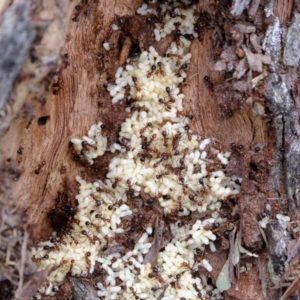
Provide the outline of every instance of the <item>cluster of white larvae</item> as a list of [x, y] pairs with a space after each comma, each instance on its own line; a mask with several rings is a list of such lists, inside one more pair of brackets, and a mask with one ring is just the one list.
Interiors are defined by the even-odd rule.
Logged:
[[[213, 269], [206, 259], [197, 259], [197, 253], [209, 245], [212, 251], [216, 249], [213, 242], [216, 238], [212, 230], [213, 224], [226, 222], [220, 215], [221, 199], [239, 192], [239, 185], [235, 183], [238, 178], [225, 176], [224, 169], [230, 157], [230, 153], [221, 151], [218, 143], [212, 139], [202, 139], [191, 131], [189, 125], [192, 115], [186, 116], [182, 115], [184, 97], [179, 87], [186, 77], [186, 72], [191, 56], [189, 52], [190, 35], [197, 36], [193, 31], [195, 19], [194, 13], [195, 7], [189, 0], [178, 0], [159, 5], [160, 9], [150, 9], [144, 5], [139, 9], [140, 13], [162, 14], [164, 23], [169, 26], [157, 25], [155, 35], [157, 39], [163, 38], [176, 25], [181, 32], [181, 37], [175, 42], [171, 44], [164, 56], [160, 56], [153, 47], [141, 53], [140, 57], [129, 60], [127, 65], [117, 70], [115, 83], [107, 87], [115, 103], [126, 97], [131, 106], [126, 109], [132, 114], [124, 122], [119, 133], [119, 142], [106, 149], [107, 141], [101, 134], [101, 123], [92, 126], [87, 137], [71, 140], [78, 155], [87, 159], [92, 165], [93, 159], [107, 151], [118, 152], [111, 162], [105, 180], [88, 183], [78, 177], [79, 193], [76, 197], [78, 203], [72, 227], [62, 236], [53, 235], [49, 241], [43, 242], [33, 252], [33, 257], [40, 269], [50, 267], [50, 272], [47, 281], [39, 291], [36, 298], [41, 298], [43, 294], [54, 295], [68, 273], [77, 276], [88, 276], [93, 273], [96, 261], [107, 274], [97, 285], [99, 299], [143, 299], [152, 300], [222, 299], [220, 292], [206, 282], [204, 277], [195, 276], [200, 266], [209, 272]], [[172, 236], [163, 248], [158, 253], [154, 263], [149, 262], [147, 255], [153, 246], [158, 228], [154, 222], [148, 224], [132, 249], [121, 249], [114, 237], [127, 233], [125, 223], [134, 216], [133, 202], [141, 200], [151, 206], [157, 201], [163, 211], [161, 218], [170, 214], [175, 221], [168, 224]], [[193, 213], [205, 216], [201, 219], [182, 223], [181, 219]], [[125, 95], [125, 91], [129, 86], [129, 93]]]

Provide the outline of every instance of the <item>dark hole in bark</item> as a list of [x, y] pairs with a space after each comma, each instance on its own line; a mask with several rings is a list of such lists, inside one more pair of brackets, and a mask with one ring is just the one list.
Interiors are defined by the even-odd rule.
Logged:
[[39, 126], [44, 126], [47, 122], [50, 117], [51, 116], [43, 116], [39, 118], [38, 121], [37, 120]]

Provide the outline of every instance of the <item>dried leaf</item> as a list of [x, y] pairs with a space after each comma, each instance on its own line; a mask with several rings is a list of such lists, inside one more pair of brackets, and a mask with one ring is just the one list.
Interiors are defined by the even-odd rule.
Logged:
[[253, 253], [252, 253], [243, 247], [244, 246], [239, 245], [239, 249], [240, 253], [243, 253], [249, 255], [247, 256], [258, 257], [258, 255]]
[[250, 36], [250, 41], [253, 46], [253, 47], [257, 53], [261, 53], [262, 51], [262, 45], [261, 47], [258, 43], [258, 36], [254, 33], [253, 32]]
[[258, 257], [258, 255], [256, 254], [252, 253], [246, 249], [241, 245], [241, 240], [239, 231], [236, 236], [236, 239], [235, 244], [237, 244], [239, 252], [242, 253], [249, 255], [247, 256]]
[[300, 273], [298, 276], [286, 291], [282, 297], [281, 300], [286, 300], [290, 299], [290, 298], [295, 292], [300, 290]]
[[271, 65], [271, 58], [268, 56], [264, 55], [260, 53], [255, 54], [250, 51], [246, 46], [242, 46], [243, 49], [246, 55], [250, 68], [254, 71], [262, 72], [263, 70], [263, 64]]
[[248, 68], [247, 69], [246, 63], [246, 59], [241, 59], [235, 67], [235, 72], [233, 74], [233, 78], [240, 79], [246, 72]]
[[239, 243], [238, 239], [236, 239], [234, 245], [234, 250], [232, 260], [233, 265], [235, 266], [239, 263], [240, 259], [240, 256]]
[[29, 300], [33, 297], [37, 290], [42, 284], [46, 279], [48, 275], [48, 269], [44, 269], [40, 271], [38, 271], [32, 275], [32, 276], [29, 280], [24, 286], [21, 291], [19, 295], [16, 295], [15, 299], [18, 300]]
[[155, 225], [155, 229], [154, 240], [151, 247], [146, 255], [144, 259], [144, 264], [150, 263], [153, 268], [156, 264], [158, 258], [158, 254], [160, 250], [163, 246], [162, 247], [163, 241], [163, 221], [159, 222], [157, 217]]
[[263, 73], [262, 73], [258, 76], [254, 78], [251, 80], [252, 88], [255, 88], [259, 82], [260, 81], [265, 78], [268, 74], [269, 73], [265, 70], [264, 69]]
[[255, 26], [251, 25], [243, 24], [239, 23], [234, 26], [240, 31], [240, 32], [245, 34], [254, 33], [256, 30]]
[[222, 269], [216, 281], [216, 286], [220, 292], [226, 291], [227, 290], [231, 287], [231, 283], [229, 277], [229, 260], [228, 258]]

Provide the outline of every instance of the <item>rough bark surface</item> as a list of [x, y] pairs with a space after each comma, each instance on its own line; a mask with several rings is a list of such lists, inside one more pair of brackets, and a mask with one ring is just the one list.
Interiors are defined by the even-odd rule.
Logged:
[[[293, 25], [298, 33], [296, 7], [292, 1], [239, 1], [206, 1], [199, 3], [199, 10], [205, 10], [214, 18], [219, 10], [227, 11], [223, 22], [217, 19], [201, 28], [200, 38], [192, 43], [192, 60], [184, 90], [185, 96], [185, 111], [194, 114], [192, 129], [204, 137], [212, 137], [233, 152], [232, 160], [228, 170], [241, 176], [243, 180], [239, 198], [228, 200], [237, 205], [234, 213], [239, 215], [239, 225], [244, 246], [261, 254], [259, 260], [251, 259], [243, 264], [252, 264], [250, 269], [239, 277], [226, 295], [227, 299], [278, 299], [282, 293], [280, 289], [282, 282], [277, 283], [279, 292], [270, 289], [273, 285], [267, 275], [268, 251], [256, 220], [260, 220], [267, 202], [272, 206], [271, 217], [275, 218], [276, 213], [289, 213], [295, 227], [299, 226], [299, 133], [299, 68], [296, 63], [282, 64], [284, 50], [280, 45], [285, 43], [287, 25], [295, 18]], [[82, 137], [91, 126], [100, 120], [106, 124], [106, 133], [110, 144], [116, 141], [119, 127], [126, 116], [124, 112], [125, 102], [113, 106], [104, 84], [113, 80], [115, 71], [138, 47], [142, 50], [154, 43], [162, 54], [173, 37], [163, 43], [155, 43], [150, 34], [151, 26], [140, 26], [143, 19], [134, 13], [143, 1], [137, 0], [105, 1], [47, 1], [31, 0], [30, 5], [31, 18], [36, 30], [36, 38], [23, 65], [6, 104], [2, 108], [0, 125], [1, 161], [6, 162], [4, 170], [11, 180], [12, 199], [25, 210], [29, 223], [35, 227], [35, 237], [46, 240], [53, 230], [47, 215], [54, 206], [58, 194], [65, 194], [70, 202], [78, 192], [74, 177], [79, 175], [88, 180], [104, 177], [111, 155], [106, 153], [92, 168], [86, 168], [75, 161], [69, 147], [71, 137]], [[242, 92], [234, 87], [234, 80], [224, 71], [216, 71], [215, 66], [227, 37], [233, 34], [231, 27], [241, 19], [247, 26], [251, 20], [259, 32], [266, 35], [264, 47], [265, 53], [271, 57], [272, 62], [267, 76], [258, 87]], [[214, 268], [212, 278], [214, 282], [225, 261], [228, 248], [224, 247], [221, 256], [212, 253], [207, 254]], [[124, 31], [112, 31], [111, 23], [118, 24], [119, 17], [125, 19]], [[270, 250], [273, 261], [281, 260], [287, 252], [286, 248], [278, 252]], [[264, 7], [274, 7], [274, 13], [264, 22], [261, 13]], [[8, 0], [0, 5], [0, 18], [6, 14], [12, 5]], [[113, 46], [109, 52], [105, 51], [102, 45], [105, 39]], [[276, 247], [276, 240], [269, 237], [270, 247]], [[254, 70], [248, 80], [249, 85], [256, 74]], [[250, 19], [241, 17], [245, 8]], [[233, 147], [232, 142], [243, 147]], [[246, 6], [241, 11], [239, 4]], [[203, 79], [209, 75], [209, 82]], [[232, 15], [227, 14], [231, 7]], [[263, 112], [257, 112], [263, 106]], [[296, 46], [290, 45], [293, 51]]]

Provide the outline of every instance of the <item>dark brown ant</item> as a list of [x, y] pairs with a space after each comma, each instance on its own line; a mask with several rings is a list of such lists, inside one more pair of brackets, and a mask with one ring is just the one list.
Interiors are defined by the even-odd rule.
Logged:
[[132, 293], [136, 300], [139, 300], [140, 299], [139, 296], [138, 297], [133, 287], [129, 287], [131, 293]]
[[152, 65], [151, 68], [151, 72], [150, 70], [147, 74], [147, 78], [150, 78], [153, 74], [156, 69], [156, 65]]
[[112, 188], [116, 189], [115, 188], [117, 187], [118, 183], [122, 181], [122, 178], [118, 177], [115, 177], [115, 180], [113, 184], [112, 183]]
[[167, 110], [171, 110], [171, 108], [172, 108], [170, 104], [164, 101], [165, 100], [161, 98], [160, 97], [158, 101], [160, 101], [158, 102], [165, 105], [167, 109]]
[[184, 210], [183, 206], [182, 205], [182, 196], [179, 196], [177, 200], [178, 200], [179, 207], [178, 210], [179, 212], [183, 212]]
[[176, 277], [176, 281], [175, 285], [176, 289], [181, 289], [181, 285], [180, 285], [179, 281], [181, 277], [181, 275], [180, 274], [176, 274], [175, 279]]
[[180, 46], [180, 39], [181, 35], [182, 35], [180, 30], [176, 30], [176, 34], [175, 41], [177, 46]]
[[162, 173], [158, 173], [156, 176], [157, 179], [161, 179], [162, 177], [170, 175], [170, 172], [168, 171], [166, 171]]
[[85, 261], [87, 266], [87, 270], [88, 272], [91, 268], [91, 261], [89, 257], [91, 256], [91, 252], [87, 251], [89, 252], [86, 252], [85, 257]]
[[193, 269], [191, 268], [187, 262], [183, 262], [182, 265], [182, 267], [186, 268], [192, 273], [193, 273]]
[[162, 62], [158, 62], [157, 64], [158, 68], [156, 72], [156, 73], [161, 75], [164, 76], [165, 76], [165, 71], [162, 67]]
[[109, 205], [108, 208], [108, 210], [112, 210], [115, 206], [121, 206], [123, 204], [123, 200], [121, 199], [120, 199], [114, 203]]
[[168, 160], [171, 156], [171, 154], [169, 153], [163, 152], [161, 155], [161, 156], [160, 160], [156, 162], [153, 166], [155, 168], [163, 161], [164, 161]]
[[75, 244], [78, 245], [79, 242], [78, 241], [73, 235], [71, 231], [72, 230], [64, 230], [65, 233], [69, 236], [70, 236], [70, 237]]
[[184, 130], [185, 128], [186, 134], [187, 132], [188, 140], [191, 141], [192, 139], [192, 134], [191, 134], [189, 125], [185, 125]]
[[152, 127], [152, 123], [151, 122], [147, 122], [146, 126], [143, 127], [140, 131], [141, 136], [143, 133], [144, 135], [145, 130], [150, 127]]
[[165, 55], [169, 58], [172, 57], [176, 57], [181, 60], [183, 57], [182, 56], [177, 54], [168, 53]]
[[222, 112], [224, 117], [229, 117], [229, 118], [233, 116], [234, 115], [234, 111], [231, 109], [227, 103], [220, 103], [219, 106]]
[[179, 145], [179, 142], [181, 137], [181, 133], [178, 133], [177, 135], [176, 133], [172, 141], [172, 150], [175, 151], [176, 151]]
[[[138, 154], [139, 157], [144, 157], [144, 159], [153, 159], [151, 158], [153, 157], [151, 153], [155, 154], [157, 158], [158, 157], [159, 157], [161, 153], [156, 148], [150, 147], [149, 147], [145, 145], [144, 149], [143, 146], [142, 145], [142, 149], [143, 149], [145, 150], [143, 152]], [[149, 143], [150, 142], [146, 143], [149, 144]], [[144, 161], [146, 160], [142, 160]]]
[[188, 68], [188, 64], [186, 63], [185, 62], [182, 66], [175, 71], [175, 75], [179, 77], [182, 75], [181, 71], [184, 70], [186, 70]]
[[129, 145], [129, 140], [123, 137], [119, 140], [119, 144], [127, 150], [125, 151], [130, 151], [131, 149]]
[[34, 254], [31, 259], [32, 259], [33, 262], [37, 264], [41, 262], [43, 259], [44, 258], [36, 258]]
[[90, 221], [86, 221], [85, 224], [87, 226], [91, 226], [97, 230], [98, 232], [100, 228], [100, 226], [95, 224]]
[[165, 131], [162, 131], [162, 135], [164, 140], [164, 146], [167, 147], [167, 143], [168, 137], [167, 139], [168, 134], [167, 131], [163, 130]]
[[72, 274], [72, 272], [75, 261], [73, 258], [70, 262], [70, 265], [68, 273], [71, 274]]
[[182, 165], [182, 167], [185, 163], [185, 158], [189, 150], [188, 148], [185, 148], [183, 152], [183, 156], [182, 157], [179, 161], [180, 165]]
[[208, 89], [212, 91], [214, 89], [214, 85], [211, 81], [209, 76], [205, 75], [207, 76], [203, 76], [205, 77], [203, 78], [205, 83], [208, 88]]
[[97, 242], [97, 237], [93, 236], [91, 237], [86, 230], [82, 230], [81, 233], [82, 235], [86, 236], [93, 245], [95, 245], [96, 240]]
[[148, 277], [152, 279], [153, 278], [157, 280], [158, 282], [163, 284], [164, 283], [165, 283], [164, 279], [157, 273], [159, 272], [152, 272], [148, 274]]
[[182, 177], [180, 177], [179, 180], [182, 187], [182, 193], [183, 195], [187, 195], [188, 193], [186, 189], [187, 188], [187, 184], [185, 183], [185, 179]]
[[102, 188], [98, 187], [95, 189], [99, 192], [103, 192], [107, 194], [111, 194], [111, 190], [107, 188]]
[[47, 162], [43, 161], [42, 162], [42, 163], [38, 165], [38, 167], [34, 172], [37, 176], [40, 172], [40, 171], [45, 164]]
[[137, 84], [137, 77], [132, 77], [132, 80], [134, 84], [136, 91], [141, 91], [141, 89]]
[[170, 101], [170, 102], [175, 103], [176, 101], [173, 97], [171, 93], [171, 91], [170, 87], [166, 87], [166, 93], [168, 94]]

